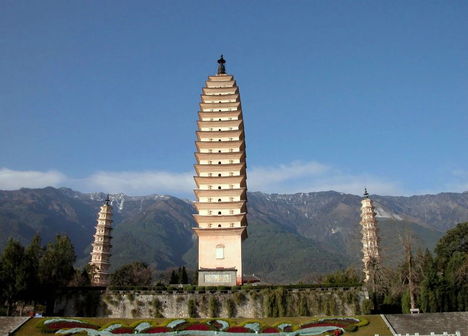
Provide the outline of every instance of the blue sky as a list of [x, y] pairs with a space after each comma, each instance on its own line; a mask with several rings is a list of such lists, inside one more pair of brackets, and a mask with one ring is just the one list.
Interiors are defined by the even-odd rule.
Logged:
[[227, 71], [236, 77], [241, 91], [247, 140], [248, 184], [250, 190], [285, 193], [325, 190], [360, 193], [364, 185], [377, 194], [403, 195], [468, 190], [468, 38], [468, 1], [18, 1], [2, 0], [0, 6], [0, 189], [15, 189], [21, 187], [66, 186], [82, 191], [124, 192], [135, 195], [162, 193], [191, 197], [195, 133], [199, 96], [207, 76], [215, 72], [217, 59], [222, 52], [227, 60]]

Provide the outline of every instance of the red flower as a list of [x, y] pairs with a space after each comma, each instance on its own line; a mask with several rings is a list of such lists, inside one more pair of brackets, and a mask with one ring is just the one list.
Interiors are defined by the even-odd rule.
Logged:
[[302, 329], [314, 327], [327, 326], [325, 327], [331, 326], [335, 327], [344, 328], [344, 326], [340, 324], [334, 323], [310, 323], [308, 324], [302, 325], [301, 328]]
[[280, 331], [276, 328], [272, 327], [269, 327], [264, 329], [263, 328], [262, 333], [277, 333]]
[[169, 328], [160, 326], [162, 327], [154, 327], [147, 329], [142, 332], [146, 333], [158, 333], [169, 332], [170, 330]]
[[120, 327], [111, 331], [111, 333], [116, 334], [122, 334], [133, 333], [134, 331], [134, 329], [129, 327]]
[[83, 322], [84, 323], [67, 321], [63, 321], [61, 322], [55, 322], [47, 324], [45, 324], [45, 327], [49, 329], [57, 330], [62, 329], [77, 328], [81, 328], [98, 329], [99, 327], [100, 326], [93, 325]]
[[339, 336], [343, 333], [341, 329], [338, 329], [334, 330], [334, 336]]
[[227, 329], [227, 332], [240, 333], [248, 333], [253, 332], [249, 329], [244, 327], [239, 326], [235, 326]]
[[198, 330], [205, 331], [210, 330], [209, 326], [205, 324], [191, 324], [193, 325], [189, 325], [184, 329], [187, 330]]

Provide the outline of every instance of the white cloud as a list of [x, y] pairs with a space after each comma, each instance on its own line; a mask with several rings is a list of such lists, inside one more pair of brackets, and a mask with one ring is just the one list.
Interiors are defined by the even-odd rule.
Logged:
[[106, 172], [98, 172], [82, 180], [83, 187], [90, 191], [101, 191], [111, 193], [115, 193], [122, 192], [133, 195], [141, 195], [154, 193], [163, 194], [170, 194], [189, 193], [194, 185], [192, 173], [175, 173], [160, 171], [126, 172]]
[[[193, 189], [195, 185], [192, 172], [143, 171], [112, 172], [106, 171], [97, 172], [85, 177], [77, 179], [68, 177], [62, 173], [55, 171], [42, 172], [38, 171], [18, 171], [2, 168], [0, 172], [0, 189], [12, 190], [24, 187], [37, 188], [49, 186], [59, 187], [64, 186], [84, 192], [90, 192], [99, 191], [113, 193], [123, 192], [130, 195], [163, 194], [171, 194], [176, 196], [191, 197]], [[290, 163], [273, 166], [256, 166], [248, 169], [248, 187], [250, 191], [261, 191], [269, 193], [289, 193], [333, 190], [341, 192], [361, 195], [365, 186], [372, 194], [389, 195], [405, 195], [409, 194], [399, 183], [363, 173], [349, 173], [325, 164], [313, 161], [307, 162], [294, 161]], [[453, 173], [460, 181], [447, 190], [460, 191], [468, 190], [468, 172], [464, 171]]]
[[451, 171], [452, 175], [452, 181], [446, 185], [447, 190], [449, 190], [455, 192], [463, 192], [468, 191], [468, 170], [458, 169]]
[[255, 167], [248, 171], [248, 186], [251, 191], [260, 191], [272, 193], [291, 193], [334, 190], [335, 191], [361, 195], [365, 186], [371, 193], [375, 194], [390, 195], [401, 195], [406, 194], [398, 184], [378, 177], [361, 174], [346, 174], [333, 167], [316, 162], [293, 162], [289, 164], [279, 165], [275, 167]]
[[36, 171], [19, 171], [13, 170], [6, 168], [0, 168], [0, 189], [7, 190], [13, 190], [18, 189], [23, 187], [34, 188], [40, 188], [50, 186], [56, 187], [62, 185], [67, 179], [65, 175], [59, 172], [55, 171], [48, 171], [44, 172]]
[[[248, 183], [249, 189], [254, 190], [266, 191], [275, 186], [279, 186], [285, 182], [317, 176], [329, 170], [330, 168], [322, 164], [315, 162], [306, 162], [294, 161], [294, 162], [271, 167], [255, 167], [248, 171]], [[268, 191], [271, 192], [281, 192], [279, 191]]]

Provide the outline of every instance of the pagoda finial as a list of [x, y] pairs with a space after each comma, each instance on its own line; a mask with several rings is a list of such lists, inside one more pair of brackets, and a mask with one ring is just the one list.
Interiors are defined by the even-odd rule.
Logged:
[[217, 60], [218, 64], [217, 74], [223, 74], [227, 73], [225, 72], [225, 68], [224, 64], [227, 62], [224, 60], [222, 53], [221, 56], [219, 60], [218, 61]]
[[364, 197], [367, 198], [369, 198], [369, 195], [366, 186], [364, 192]]
[[109, 202], [110, 204], [110, 200], [109, 195], [108, 193], [105, 200], [105, 204], [108, 205], [110, 205]]

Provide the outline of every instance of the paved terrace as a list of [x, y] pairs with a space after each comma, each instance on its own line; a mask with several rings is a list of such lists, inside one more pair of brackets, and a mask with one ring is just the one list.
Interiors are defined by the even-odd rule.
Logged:
[[8, 336], [10, 332], [16, 329], [24, 323], [30, 318], [28, 317], [23, 316], [21, 317], [0, 317], [0, 336]]
[[411, 314], [385, 315], [391, 326], [395, 329], [396, 333], [403, 334], [409, 333], [410, 334], [418, 333], [421, 335], [430, 335], [431, 331], [441, 335], [443, 332], [454, 333], [456, 331], [460, 331], [462, 336], [468, 336], [468, 312], [449, 312], [445, 313], [433, 313]]

